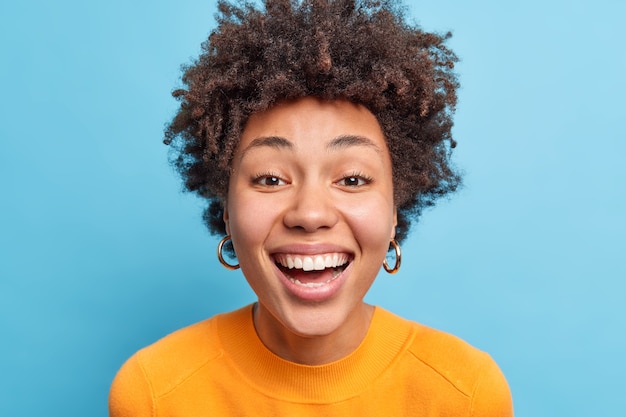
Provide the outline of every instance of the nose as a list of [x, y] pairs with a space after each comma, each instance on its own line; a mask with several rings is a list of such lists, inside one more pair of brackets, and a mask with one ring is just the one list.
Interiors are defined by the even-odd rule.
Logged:
[[292, 200], [284, 216], [283, 222], [288, 228], [295, 229], [299, 229], [309, 233], [317, 231], [321, 229], [332, 228], [337, 222], [339, 218], [336, 205], [332, 198], [331, 191], [321, 184], [307, 184], [309, 185], [299, 187], [297, 191], [291, 196]]

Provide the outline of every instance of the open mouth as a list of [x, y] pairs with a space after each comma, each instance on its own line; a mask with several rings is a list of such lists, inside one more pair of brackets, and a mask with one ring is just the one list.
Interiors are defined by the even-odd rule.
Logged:
[[329, 283], [338, 277], [350, 263], [350, 255], [343, 253], [326, 253], [328, 254], [308, 255], [280, 254], [273, 255], [276, 264], [283, 273], [292, 283], [306, 287], [320, 287]]

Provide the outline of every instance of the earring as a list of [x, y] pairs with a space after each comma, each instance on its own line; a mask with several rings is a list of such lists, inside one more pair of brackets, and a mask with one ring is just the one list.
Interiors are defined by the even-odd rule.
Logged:
[[217, 250], [217, 254], [219, 262], [227, 269], [230, 270], [236, 270], [240, 268], [240, 264], [233, 265], [226, 262], [223, 256], [223, 248], [226, 242], [227, 242], [231, 239], [230, 235], [227, 235], [223, 238], [222, 238], [218, 245]]
[[383, 266], [386, 272], [390, 274], [394, 274], [397, 273], [400, 268], [401, 262], [401, 252], [399, 244], [394, 240], [396, 239], [391, 239], [390, 244], [393, 248], [395, 252], [395, 256], [396, 260], [395, 264], [393, 268], [390, 268], [387, 262], [387, 261], [386, 257], [383, 261]]

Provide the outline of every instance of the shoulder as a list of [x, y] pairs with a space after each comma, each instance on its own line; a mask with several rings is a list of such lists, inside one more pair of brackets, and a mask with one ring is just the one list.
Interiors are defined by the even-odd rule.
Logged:
[[207, 364], [222, 356], [224, 351], [221, 340], [222, 330], [237, 326], [249, 316], [250, 307], [248, 306], [232, 312], [221, 314], [178, 330], [166, 336], [154, 343], [138, 351], [130, 360], [135, 360], [149, 379], [155, 383], [154, 389], [158, 391], [168, 391]]
[[470, 409], [470, 415], [477, 417], [509, 417], [513, 415], [512, 400], [510, 390], [507, 382], [499, 367], [490, 355], [478, 349], [456, 336], [415, 322], [409, 321], [385, 312], [389, 317], [390, 322], [404, 323], [396, 326], [410, 326], [412, 335], [406, 353], [416, 360], [423, 369], [427, 369], [431, 376], [442, 382], [452, 390], [468, 400]]
[[166, 336], [154, 343], [140, 350], [130, 357], [119, 370], [112, 384], [109, 397], [110, 415], [114, 417], [121, 416], [149, 416], [155, 399], [173, 390], [212, 362], [219, 359], [223, 354], [217, 327], [219, 322], [227, 322], [241, 315], [241, 311], [237, 311], [216, 316], [178, 330]]
[[157, 395], [161, 392], [168, 391], [209, 362], [221, 356], [221, 349], [216, 328], [216, 324], [220, 316], [216, 316], [175, 331], [154, 343], [142, 349], [135, 354], [134, 358], [152, 383]]

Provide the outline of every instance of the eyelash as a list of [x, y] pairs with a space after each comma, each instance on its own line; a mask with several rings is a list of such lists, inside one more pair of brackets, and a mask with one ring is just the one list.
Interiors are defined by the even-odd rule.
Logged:
[[259, 185], [272, 187], [273, 186], [282, 185], [280, 184], [262, 184], [261, 181], [265, 179], [275, 180], [281, 182], [285, 182], [280, 176], [272, 172], [265, 172], [267, 173], [263, 173], [255, 175], [252, 179], [252, 183]]
[[356, 188], [370, 184], [373, 182], [373, 178], [370, 177], [361, 173], [362, 172], [353, 172], [352, 174], [346, 175], [339, 180], [338, 183], [340, 183], [346, 180], [351, 179], [355, 179], [359, 182], [364, 182], [361, 184], [355, 184], [351, 185], [345, 184], [343, 185], [350, 188]]

